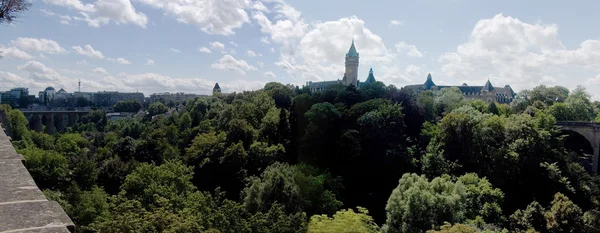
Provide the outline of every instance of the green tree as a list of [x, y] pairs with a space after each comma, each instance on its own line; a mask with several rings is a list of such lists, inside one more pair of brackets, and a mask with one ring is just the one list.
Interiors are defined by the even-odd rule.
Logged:
[[514, 229], [524, 231], [529, 229], [533, 229], [539, 232], [586, 232], [587, 228], [584, 224], [584, 218], [582, 210], [564, 195], [560, 193], [556, 193], [549, 209], [545, 209], [538, 203], [534, 201], [524, 211], [518, 210], [510, 217], [511, 225]]
[[463, 93], [456, 87], [449, 88], [444, 88], [435, 94], [434, 104], [435, 108], [435, 112], [437, 116], [441, 116], [451, 112], [453, 110], [463, 105], [465, 99]]
[[79, 134], [77, 133], [69, 133], [61, 135], [57, 140], [56, 145], [56, 151], [62, 154], [75, 157], [85, 155], [87, 152], [88, 147], [90, 142]]
[[91, 105], [90, 101], [84, 97], [78, 97], [76, 100], [76, 107], [86, 107]]
[[579, 86], [574, 89], [565, 102], [572, 110], [572, 120], [579, 121], [592, 121], [596, 115], [593, 105], [590, 100], [591, 97], [589, 93], [587, 93], [585, 87]]
[[160, 102], [155, 102], [151, 104], [150, 105], [148, 108], [148, 112], [150, 116], [154, 116], [165, 113], [168, 111], [168, 107], [162, 103]]
[[482, 113], [489, 113], [489, 108], [485, 101], [481, 100], [482, 99], [478, 99], [470, 102], [470, 105], [475, 109]]
[[291, 106], [292, 98], [294, 94], [293, 90], [289, 87], [279, 83], [274, 82], [270, 82], [265, 84], [264, 90], [269, 93], [275, 102], [275, 104], [278, 108], [287, 109]]
[[179, 131], [181, 132], [191, 128], [192, 126], [192, 120], [191, 116], [189, 112], [185, 112], [180, 116], [179, 121]]
[[387, 215], [387, 219], [385, 224], [382, 229], [384, 233], [391, 232], [422, 232], [440, 226], [445, 222], [461, 222], [464, 218], [464, 207], [461, 205], [464, 194], [464, 185], [453, 183], [448, 176], [435, 178], [430, 182], [423, 176], [419, 176], [415, 174], [405, 174], [400, 180], [397, 188], [393, 190], [386, 207]]
[[425, 91], [420, 93], [417, 97], [417, 101], [419, 106], [423, 109], [423, 114], [426, 121], [434, 121], [436, 116], [435, 104], [435, 100], [434, 95], [432, 91]]
[[527, 97], [532, 103], [536, 101], [540, 101], [549, 106], [556, 102], [562, 102], [566, 100], [569, 95], [569, 90], [566, 88], [561, 86], [549, 87], [544, 86], [546, 85], [541, 85], [535, 87], [529, 92]]
[[555, 194], [550, 209], [546, 213], [547, 227], [550, 232], [580, 232], [584, 228], [583, 219], [583, 213], [580, 207], [576, 205], [567, 197], [560, 193]]
[[357, 206], [358, 212], [354, 212], [354, 210], [350, 209], [337, 211], [331, 218], [326, 215], [313, 215], [310, 219], [308, 227], [308, 233], [334, 232], [347, 233], [375, 233], [379, 232], [379, 228], [371, 216], [368, 215], [368, 210]]
[[488, 112], [492, 114], [499, 115], [500, 115], [499, 112], [498, 108], [496, 103], [492, 102], [488, 105]]
[[142, 107], [141, 103], [139, 101], [135, 100], [128, 100], [124, 101], [118, 101], [113, 107], [114, 111], [119, 112], [138, 112]]
[[305, 116], [309, 123], [306, 127], [302, 143], [304, 144], [303, 155], [300, 161], [305, 162], [309, 162], [318, 166], [326, 167], [335, 160], [336, 150], [329, 145], [333, 145], [339, 137], [339, 123], [341, 118], [341, 114], [331, 103], [319, 103], [312, 106], [310, 110], [306, 112]]
[[553, 105], [549, 107], [546, 111], [551, 115], [555, 117], [557, 121], [565, 121], [574, 120], [575, 118], [573, 111], [569, 105], [565, 103], [554, 103]]
[[23, 155], [25, 159], [25, 165], [37, 184], [42, 189], [55, 189], [62, 188], [68, 180], [70, 171], [68, 160], [62, 155], [53, 151], [48, 151], [34, 148], [25, 149], [19, 150], [19, 153]]
[[100, 218], [105, 217], [108, 213], [108, 209], [109, 207], [107, 202], [109, 196], [105, 193], [103, 189], [98, 187], [94, 187], [89, 191], [85, 191], [81, 193], [81, 195], [76, 198], [76, 205], [73, 205], [72, 214], [73, 220], [84, 232], [87, 230], [87, 226], [95, 221]]
[[24, 114], [20, 111], [15, 109], [16, 110], [9, 110], [7, 114], [8, 123], [8, 127], [12, 133], [12, 136], [14, 140], [25, 140], [29, 139], [30, 135], [30, 133], [28, 129], [28, 123], [27, 119]]
[[458, 178], [456, 182], [452, 181], [448, 175], [437, 177], [429, 182], [426, 177], [413, 174], [404, 174], [400, 180], [397, 188], [393, 190], [386, 207], [387, 219], [382, 232], [421, 232], [441, 226], [446, 222], [459, 223], [469, 219], [473, 220], [482, 217], [487, 220], [500, 221], [501, 211], [499, 206], [504, 194], [498, 189], [494, 189], [486, 179], [481, 179], [474, 174], [467, 174]]
[[125, 192], [128, 199], [140, 201], [146, 207], [157, 206], [161, 197], [166, 199], [170, 203], [176, 207], [182, 207], [186, 198], [190, 193], [195, 191], [195, 187], [191, 181], [193, 175], [192, 168], [186, 166], [180, 162], [169, 161], [159, 166], [148, 164], [141, 164], [130, 174], [126, 178], [120, 189]]
[[252, 212], [263, 212], [268, 210], [272, 204], [276, 202], [282, 205], [286, 213], [297, 213], [305, 211], [310, 214], [315, 213], [332, 213], [339, 208], [342, 204], [337, 198], [335, 194], [338, 190], [334, 187], [340, 186], [338, 182], [327, 174], [321, 174], [316, 170], [307, 165], [297, 166], [291, 166], [286, 164], [276, 163], [267, 167], [260, 177], [252, 177], [244, 190], [243, 200], [247, 209]]

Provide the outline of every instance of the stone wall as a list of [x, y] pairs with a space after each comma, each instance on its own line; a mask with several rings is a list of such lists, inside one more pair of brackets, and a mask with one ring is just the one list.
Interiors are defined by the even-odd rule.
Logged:
[[75, 225], [57, 202], [47, 200], [23, 164], [24, 157], [16, 152], [9, 138], [5, 133], [1, 125], [0, 127], [0, 232], [28, 232], [51, 233], [64, 233], [75, 232]]

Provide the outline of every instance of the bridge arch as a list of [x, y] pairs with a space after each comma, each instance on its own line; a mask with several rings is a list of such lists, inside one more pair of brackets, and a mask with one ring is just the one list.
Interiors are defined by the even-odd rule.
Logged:
[[585, 163], [587, 163], [589, 168], [590, 164], [592, 168], [588, 170], [595, 174], [597, 173], [598, 169], [598, 163], [600, 151], [600, 123], [586, 122], [557, 122], [557, 125], [561, 127], [563, 131], [570, 135], [568, 136], [565, 142], [565, 147], [568, 149], [574, 149], [570, 151], [574, 151], [577, 152], [578, 147], [583, 150], [589, 152], [591, 146], [591, 158], [589, 158], [587, 162], [584, 162], [584, 166], [587, 170]]
[[575, 131], [567, 130], [563, 129], [563, 133], [566, 137], [563, 144], [565, 148], [573, 158], [575, 160], [584, 167], [587, 172], [592, 172], [593, 164], [594, 147], [592, 146], [592, 142], [593, 138], [587, 138], [583, 135]]

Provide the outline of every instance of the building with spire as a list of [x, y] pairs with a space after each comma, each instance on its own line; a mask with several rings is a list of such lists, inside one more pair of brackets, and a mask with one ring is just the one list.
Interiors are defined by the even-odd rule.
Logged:
[[404, 87], [414, 91], [417, 94], [421, 92], [429, 90], [435, 92], [440, 90], [444, 88], [456, 87], [465, 95], [466, 99], [473, 100], [480, 99], [486, 102], [509, 103], [515, 98], [516, 94], [508, 84], [503, 87], [494, 87], [488, 79], [484, 86], [470, 86], [465, 83], [459, 86], [441, 86], [437, 85], [433, 82], [431, 74], [428, 74], [427, 78], [424, 84], [408, 85]]
[[213, 88], [213, 95], [217, 94], [221, 94], [221, 92], [222, 94], [221, 89], [218, 83], [217, 82]]
[[309, 88], [312, 91], [321, 91], [335, 85], [340, 85], [348, 86], [352, 85], [359, 89], [363, 85], [370, 83], [375, 83], [376, 80], [373, 74], [373, 69], [371, 68], [368, 76], [365, 82], [361, 82], [358, 78], [359, 54], [356, 48], [353, 39], [349, 50], [346, 54], [345, 61], [345, 72], [343, 78], [338, 80], [328, 81], [314, 82], [310, 81], [306, 83], [305, 87]]

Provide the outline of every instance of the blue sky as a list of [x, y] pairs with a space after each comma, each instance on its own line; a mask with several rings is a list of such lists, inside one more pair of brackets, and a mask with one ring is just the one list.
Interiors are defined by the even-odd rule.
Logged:
[[509, 84], [517, 91], [539, 85], [562, 85], [572, 89], [583, 84], [597, 100], [600, 93], [600, 39], [600, 31], [596, 30], [600, 17], [595, 11], [600, 5], [598, 1], [478, 1], [456, 0], [387, 1], [327, 0], [317, 1], [249, 0], [34, 0], [31, 9], [13, 24], [0, 26], [0, 50], [4, 56], [0, 61], [0, 90], [24, 86], [35, 92], [49, 86], [64, 88], [70, 92], [76, 90], [77, 80], [81, 79], [83, 91], [113, 90], [120, 91], [139, 91], [148, 94], [167, 91], [171, 92], [208, 93], [217, 81], [225, 92], [257, 89], [270, 81], [301, 85], [308, 81], [332, 80], [342, 78], [344, 57], [354, 37], [360, 55], [359, 78], [364, 81], [371, 66], [378, 80], [399, 86], [424, 82], [429, 71], [437, 84], [456, 84], [483, 85], [488, 78], [496, 87]]

